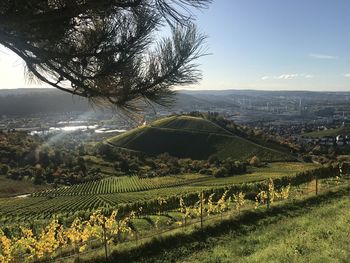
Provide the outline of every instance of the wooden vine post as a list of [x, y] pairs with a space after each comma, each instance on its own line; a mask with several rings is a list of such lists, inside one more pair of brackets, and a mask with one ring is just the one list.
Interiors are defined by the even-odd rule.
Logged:
[[108, 242], [107, 237], [107, 233], [105, 223], [105, 221], [103, 225], [102, 224], [103, 232], [104, 245], [105, 253], [105, 257], [107, 261], [108, 258], [108, 248], [107, 246]]
[[318, 178], [316, 174], [315, 179], [315, 192], [317, 196], [318, 194]]
[[200, 205], [200, 221], [201, 229], [203, 229], [203, 191], [201, 192]]

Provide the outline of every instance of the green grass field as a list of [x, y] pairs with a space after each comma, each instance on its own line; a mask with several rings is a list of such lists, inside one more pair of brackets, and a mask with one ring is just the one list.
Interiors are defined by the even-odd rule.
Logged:
[[202, 159], [206, 159], [213, 154], [217, 154], [220, 159], [232, 158], [245, 161], [256, 155], [262, 160], [269, 161], [286, 161], [295, 160], [295, 158], [286, 153], [256, 143], [230, 133], [224, 129], [209, 121], [199, 118], [184, 116], [174, 116], [158, 120], [146, 126], [142, 126], [120, 135], [106, 140], [109, 144], [114, 146], [155, 155], [167, 152], [171, 155], [183, 158]]
[[7, 197], [20, 195], [33, 193], [33, 192], [42, 190], [46, 188], [45, 186], [41, 186], [35, 185], [30, 181], [23, 180], [19, 181], [14, 180], [5, 178], [4, 176], [0, 176], [0, 198], [4, 198]]
[[86, 155], [85, 154], [84, 159], [88, 168], [93, 169], [91, 168], [95, 169], [98, 168], [99, 169], [102, 176], [106, 176], [115, 175], [116, 173], [112, 163], [106, 161], [101, 158], [91, 155]]

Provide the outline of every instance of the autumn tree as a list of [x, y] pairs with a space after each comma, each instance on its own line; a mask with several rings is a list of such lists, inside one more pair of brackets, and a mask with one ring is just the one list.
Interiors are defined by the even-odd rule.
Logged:
[[250, 159], [249, 164], [256, 167], [257, 167], [261, 165], [261, 161], [260, 160], [257, 156], [254, 156]]
[[[129, 110], [137, 110], [142, 102], [152, 102], [164, 105], [170, 102], [173, 91], [172, 87], [194, 84], [200, 80], [201, 76], [194, 61], [203, 55], [203, 44], [205, 37], [197, 31], [192, 14], [191, 9], [207, 7], [211, 0], [59, 0], [28, 0], [24, 1], [2, 0], [0, 4], [0, 44], [12, 51], [25, 61], [29, 79], [38, 80], [66, 92], [84, 97], [95, 103], [105, 102]], [[156, 38], [162, 28], [169, 28], [172, 37]]]

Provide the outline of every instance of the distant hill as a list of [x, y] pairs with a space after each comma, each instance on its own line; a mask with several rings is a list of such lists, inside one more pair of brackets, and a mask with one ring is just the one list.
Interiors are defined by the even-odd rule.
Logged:
[[346, 126], [342, 127], [319, 131], [309, 132], [311, 133], [306, 133], [302, 134], [302, 136], [306, 137], [319, 138], [317, 137], [331, 136], [335, 137], [339, 135], [343, 135], [346, 136], [346, 135], [350, 136], [350, 126]]
[[293, 158], [287, 154], [255, 143], [251, 141], [238, 136], [229, 132], [210, 121], [200, 118], [185, 116], [173, 116], [158, 120], [148, 125], [142, 126], [117, 136], [111, 138], [106, 141], [109, 145], [126, 149], [143, 152], [148, 154], [155, 155], [167, 152], [171, 155], [182, 158], [203, 159], [207, 159], [210, 155], [215, 154], [222, 160], [229, 157], [239, 160], [246, 160], [255, 155], [265, 161], [276, 161], [293, 160]]
[[31, 89], [16, 89], [0, 90], [0, 115], [10, 115], [8, 116], [16, 115], [25, 116], [33, 114], [52, 113], [81, 112], [86, 112], [92, 109], [87, 100], [55, 89], [41, 88]]
[[[286, 115], [274, 114], [267, 112], [261, 114], [260, 110], [253, 110], [248, 107], [253, 106], [263, 107], [269, 104], [281, 107], [289, 105], [292, 109], [295, 105], [301, 104], [326, 102], [330, 101], [340, 104], [347, 105], [350, 100], [350, 92], [321, 92], [299, 91], [270, 91], [248, 90], [178, 90], [174, 98], [174, 103], [168, 108], [157, 106], [147, 108], [145, 114], [152, 115], [154, 111], [169, 114], [174, 112], [178, 113], [196, 111], [228, 112], [234, 116], [244, 116], [238, 118], [244, 122], [248, 119], [261, 121], [265, 118], [274, 120], [280, 118], [284, 119]], [[101, 109], [91, 106], [87, 99], [72, 95], [58, 90], [54, 88], [23, 88], [21, 89], [0, 89], [0, 115], [7, 115], [26, 116], [39, 113], [60, 114], [70, 112], [102, 111]], [[103, 112], [111, 112], [107, 109], [103, 109]], [[315, 114], [322, 114], [322, 111]]]
[[[98, 112], [102, 109], [98, 107], [93, 107], [89, 103], [87, 99], [51, 88], [25, 88], [23, 89], [0, 89], [0, 115], [6, 115], [10, 116], [15, 115], [26, 116], [34, 114], [46, 113], [53, 114], [60, 114], [70, 112], [81, 112], [94, 111]], [[169, 113], [181, 110], [182, 111], [191, 111], [200, 109], [209, 111], [216, 105], [225, 105], [230, 107], [234, 107], [231, 102], [224, 101], [224, 99], [209, 100], [182, 93], [177, 93], [174, 97], [174, 104], [167, 108], [163, 108], [159, 106], [146, 110], [145, 114], [152, 113], [154, 109], [157, 111], [165, 111]], [[111, 112], [108, 108], [104, 108], [103, 112]]]

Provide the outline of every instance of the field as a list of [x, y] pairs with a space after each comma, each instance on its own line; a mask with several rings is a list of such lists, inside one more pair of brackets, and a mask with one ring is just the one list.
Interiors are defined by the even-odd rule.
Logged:
[[38, 186], [33, 184], [32, 182], [23, 180], [21, 181], [17, 181], [5, 178], [4, 176], [0, 176], [0, 198], [10, 197], [13, 196], [27, 194], [32, 193], [36, 191], [42, 190], [46, 188], [45, 186]]
[[38, 193], [32, 197], [22, 199], [14, 198], [0, 198], [0, 207], [1, 221], [6, 224], [30, 219], [35, 220], [48, 220], [53, 215], [60, 215], [73, 216], [80, 213], [87, 214], [91, 211], [98, 208], [112, 208], [122, 204], [141, 202], [148, 202], [161, 196], [168, 197], [188, 194], [197, 192], [215, 187], [225, 187], [243, 183], [260, 181], [269, 178], [276, 178], [284, 176], [291, 176], [299, 172], [313, 169], [319, 166], [313, 164], [291, 163], [274, 163], [266, 167], [253, 169], [250, 173], [233, 177], [221, 178], [206, 177], [201, 175], [189, 175], [148, 179], [143, 179], [124, 177], [113, 179], [107, 179], [93, 183], [90, 183]]
[[196, 182], [209, 179], [207, 176], [197, 175], [193, 175], [190, 174], [186, 175], [181, 175], [167, 176], [156, 178], [140, 178], [137, 176], [132, 176], [112, 177], [104, 179], [98, 181], [94, 181], [77, 185], [55, 189], [34, 193], [32, 197], [51, 196], [57, 197], [60, 196], [72, 196], [95, 195], [101, 194], [124, 193], [128, 193], [144, 191], [155, 189], [164, 188], [174, 187], [191, 184], [192, 182]]
[[84, 159], [88, 168], [96, 168], [100, 169], [101, 174], [105, 176], [107, 176], [114, 175], [116, 172], [114, 168], [112, 163], [104, 161], [103, 159], [92, 155], [88, 155], [84, 156]]
[[198, 182], [192, 183], [192, 185], [205, 186], [223, 185], [238, 184], [246, 183], [264, 180], [271, 178], [273, 179], [278, 178], [282, 176], [292, 176], [298, 173], [314, 169], [320, 166], [312, 163], [271, 163], [267, 167], [255, 168], [251, 169], [249, 173], [241, 175], [231, 177], [223, 178], [210, 178], [207, 180], [202, 182]]
[[[11, 256], [17, 257], [21, 263], [32, 254], [50, 262], [49, 258], [58, 258], [63, 262], [72, 262], [78, 258], [82, 260], [91, 258], [93, 262], [105, 262], [104, 258], [110, 255], [112, 261], [131, 262], [178, 262], [207, 251], [205, 247], [209, 241], [210, 248], [220, 245], [220, 240], [230, 233], [226, 230], [232, 227], [240, 237], [246, 229], [245, 225], [254, 222], [253, 227], [249, 232], [256, 230], [260, 219], [267, 216], [274, 221], [296, 206], [303, 209], [309, 205], [301, 203], [318, 193], [317, 200], [337, 190], [337, 194], [345, 195], [349, 190], [349, 177], [337, 177], [340, 171], [335, 167], [323, 167], [313, 164], [293, 163], [274, 163], [267, 167], [252, 169], [249, 174], [226, 178], [216, 178], [195, 174], [149, 179], [140, 179], [136, 177], [124, 177], [107, 179], [75, 186], [42, 192], [40, 197], [29, 197], [21, 200], [11, 198], [1, 199], [1, 224], [8, 234], [4, 238], [12, 244]], [[41, 252], [18, 247], [23, 242], [32, 242], [32, 237], [24, 236], [26, 232], [21, 233], [18, 226], [31, 228], [35, 236], [33, 246], [45, 241], [46, 246], [53, 246], [53, 250], [47, 250], [47, 255], [40, 256]], [[262, 195], [266, 190], [274, 197], [267, 202]], [[69, 241], [51, 236], [54, 228], [58, 231], [58, 237], [65, 237]], [[318, 180], [319, 188], [315, 187], [315, 175]], [[103, 211], [92, 214], [94, 210], [103, 208]], [[274, 184], [270, 181], [266, 178], [274, 178]], [[195, 258], [188, 262], [197, 262]], [[52, 219], [53, 214], [58, 221]], [[114, 241], [108, 245], [109, 239]], [[92, 192], [86, 192], [89, 187]], [[44, 236], [42, 230], [47, 231]], [[53, 238], [47, 240], [48, 235]], [[155, 240], [154, 236], [161, 237]], [[237, 208], [238, 203], [242, 208]], [[257, 204], [254, 200], [260, 200]], [[62, 247], [56, 245], [62, 243]]]
[[316, 131], [308, 133], [302, 134], [302, 136], [309, 137], [317, 138], [318, 137], [331, 136], [335, 137], [339, 135], [345, 135], [343, 136], [350, 135], [350, 127], [341, 127], [339, 128], [331, 129], [319, 131]]
[[295, 158], [286, 153], [256, 143], [233, 134], [218, 126], [210, 121], [199, 118], [183, 116], [175, 116], [158, 120], [148, 125], [142, 126], [118, 136], [110, 138], [106, 142], [112, 146], [119, 147], [155, 155], [167, 152], [171, 155], [183, 158], [189, 158], [202, 160], [206, 159], [213, 154], [217, 154], [220, 159], [225, 159], [229, 157], [237, 160], [241, 160], [245, 161], [255, 155], [262, 160], [275, 161], [295, 160]]

